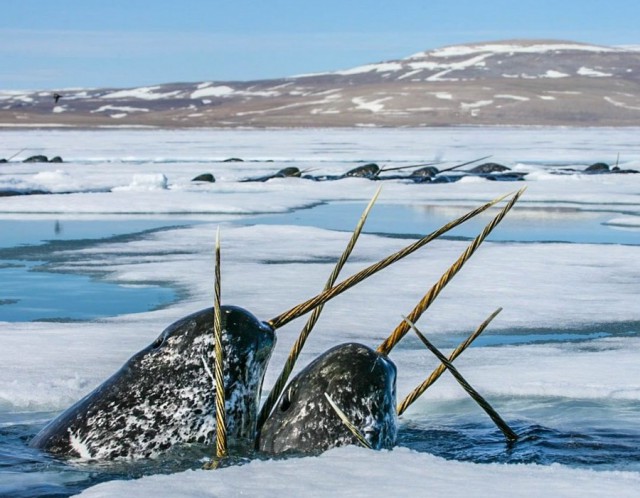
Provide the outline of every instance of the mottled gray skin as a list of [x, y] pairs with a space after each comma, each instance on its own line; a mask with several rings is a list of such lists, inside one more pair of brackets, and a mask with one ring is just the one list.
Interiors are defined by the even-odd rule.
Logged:
[[432, 178], [440, 172], [436, 167], [432, 166], [426, 166], [413, 171], [408, 177], [413, 179], [418, 178], [422, 179], [425, 178]]
[[345, 177], [355, 177], [372, 178], [376, 177], [380, 173], [380, 169], [378, 165], [374, 163], [370, 163], [354, 168], [350, 170], [343, 175]]
[[[211, 443], [216, 435], [213, 338], [214, 309], [208, 308], [181, 319], [170, 326], [152, 344], [135, 355], [116, 373], [84, 398], [66, 410], [46, 426], [31, 442], [31, 446], [62, 456], [101, 460], [151, 458], [159, 456], [175, 445], [189, 443]], [[275, 334], [272, 328], [241, 308], [222, 305], [226, 421], [229, 443], [252, 444], [255, 438], [257, 411], [265, 370], [275, 343]]]
[[325, 391], [330, 396], [365, 437], [374, 449], [390, 448], [395, 445], [397, 434], [396, 394], [396, 367], [388, 358], [361, 344], [348, 343], [334, 347], [319, 357], [298, 374], [290, 383], [262, 429], [258, 445], [259, 450], [272, 454], [294, 453], [299, 454], [315, 454], [337, 446], [360, 444], [338, 416], [325, 397]]
[[467, 172], [474, 173], [492, 173], [499, 172], [510, 171], [510, 168], [500, 164], [492, 162], [487, 162], [472, 168]]

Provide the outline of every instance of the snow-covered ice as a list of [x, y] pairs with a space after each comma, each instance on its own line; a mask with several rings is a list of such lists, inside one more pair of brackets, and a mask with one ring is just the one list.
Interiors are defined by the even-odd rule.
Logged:
[[[386, 181], [371, 221], [394, 205], [411, 205], [419, 220], [436, 211], [452, 219], [466, 209], [526, 184], [529, 189], [506, 221], [550, 226], [576, 213], [588, 220], [608, 220], [599, 230], [623, 230], [639, 241], [629, 244], [510, 241], [486, 242], [417, 324], [439, 344], [471, 332], [495, 307], [505, 308], [487, 331], [497, 346], [471, 348], [456, 362], [467, 378], [505, 417], [523, 427], [534, 424], [556, 431], [611, 430], [640, 438], [637, 418], [640, 399], [640, 310], [637, 297], [640, 292], [640, 175], [552, 175], [547, 168], [552, 165], [580, 169], [598, 160], [614, 163], [619, 152], [621, 168], [640, 169], [640, 153], [635, 145], [638, 129], [456, 128], [424, 130], [195, 130], [3, 131], [4, 156], [33, 145], [15, 160], [37, 153], [63, 156], [65, 164], [11, 162], [0, 166], [0, 189], [39, 190], [65, 194], [0, 197], [0, 224], [5, 220], [180, 216], [199, 220], [196, 225], [153, 232], [140, 237], [58, 249], [52, 270], [86, 273], [129, 285], [165, 281], [181, 290], [181, 300], [160, 310], [77, 323], [41, 322], [2, 323], [0, 333], [0, 427], [10, 427], [64, 409], [96, 386], [173, 321], [212, 303], [212, 249], [217, 225], [222, 225], [223, 301], [243, 306], [265, 320], [318, 293], [350, 234], [319, 225], [262, 224], [258, 215], [273, 215], [322, 204], [365, 203], [378, 185], [358, 177], [330, 183], [287, 178], [261, 183], [238, 183], [239, 179], [269, 173], [288, 165], [330, 174], [342, 173], [364, 160], [391, 165], [415, 164], [440, 158], [455, 162], [493, 154], [492, 160], [529, 174], [526, 181], [515, 184], [482, 180], [439, 185], [418, 185]], [[281, 496], [428, 494], [435, 496], [634, 496], [640, 483], [640, 469], [631, 462], [597, 471], [597, 465], [551, 465], [460, 462], [404, 448], [371, 453], [359, 448], [341, 448], [310, 458], [257, 461], [212, 472], [196, 471], [100, 484], [85, 491], [82, 496]], [[304, 352], [301, 366], [337, 342], [358, 341], [376, 347], [469, 243], [464, 240], [439, 240], [329, 303]], [[450, 429], [484, 417], [452, 380], [445, 376], [402, 417], [409, 426], [431, 420]], [[421, 381], [437, 362], [409, 336], [391, 355], [398, 368], [398, 391], [400, 398]], [[374, 230], [362, 236], [343, 274], [348, 275], [407, 244], [407, 239], [382, 236]], [[64, 481], [64, 476], [45, 472], [0, 475], [0, 492], [11, 494], [36, 484]], [[301, 325], [295, 322], [279, 330], [277, 346], [264, 384], [269, 389]], [[193, 184], [190, 180], [204, 171], [215, 174], [215, 184]], [[245, 162], [222, 163], [229, 157], [242, 157]], [[383, 233], [394, 233], [392, 218]]]
[[230, 497], [255, 496], [279, 498], [284, 494], [291, 496], [327, 496], [338, 495], [354, 497], [389, 496], [467, 496], [492, 498], [498, 496], [529, 498], [533, 496], [571, 497], [575, 496], [596, 497], [608, 496], [614, 489], [616, 496], [634, 496], [640, 484], [640, 476], [634, 473], [616, 472], [597, 472], [564, 468], [557, 466], [546, 467], [534, 465], [508, 467], [496, 464], [480, 465], [458, 462], [448, 462], [439, 458], [401, 448], [392, 451], [368, 452], [359, 448], [349, 447], [329, 451], [319, 457], [269, 462], [255, 461], [243, 467], [228, 468], [217, 472], [188, 472], [172, 476], [154, 476], [135, 482], [115, 482], [99, 485], [82, 493], [82, 497], [100, 498], [125, 495], [146, 496], [183, 496], [187, 497], [220, 496]]

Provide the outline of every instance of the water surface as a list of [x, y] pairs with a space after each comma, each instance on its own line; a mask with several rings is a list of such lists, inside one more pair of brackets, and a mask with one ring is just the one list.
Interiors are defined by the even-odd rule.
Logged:
[[90, 244], [113, 237], [130, 235], [171, 226], [181, 226], [188, 222], [180, 220], [154, 219], [111, 219], [89, 220], [28, 219], [24, 220], [0, 220], [0, 231], [3, 235], [0, 241], [0, 278], [3, 284], [0, 288], [0, 321], [12, 322], [46, 320], [78, 321], [152, 310], [169, 304], [177, 299], [177, 292], [168, 286], [150, 285], [125, 285], [108, 282], [98, 277], [70, 273], [52, 272], [45, 261], [33, 259], [38, 258], [48, 259], [58, 243], [82, 240]]
[[[537, 242], [558, 242], [600, 244], [640, 244], [640, 227], [616, 227], [605, 223], [619, 215], [620, 212], [592, 211], [570, 208], [521, 208], [516, 206], [487, 239], [494, 241]], [[436, 230], [448, 222], [465, 214], [473, 208], [431, 205], [427, 204], [387, 204], [379, 203], [374, 206], [364, 228], [364, 232], [398, 236], [413, 236], [418, 237]], [[244, 223], [277, 224], [288, 224], [326, 228], [331, 230], [352, 231], [367, 203], [355, 202], [336, 202], [282, 214], [260, 216], [248, 219]], [[496, 210], [488, 210], [447, 233], [445, 237], [460, 237], [470, 239], [476, 236], [495, 215]]]

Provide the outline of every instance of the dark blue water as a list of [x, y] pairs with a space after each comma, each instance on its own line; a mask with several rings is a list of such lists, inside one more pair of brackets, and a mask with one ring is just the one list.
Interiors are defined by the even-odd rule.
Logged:
[[[402, 421], [398, 444], [446, 458], [481, 463], [535, 463], [545, 465], [556, 463], [578, 468], [588, 468], [596, 470], [640, 470], [640, 429], [636, 422], [640, 416], [640, 405], [634, 400], [615, 400], [571, 399], [547, 397], [521, 398], [516, 404], [510, 399], [490, 399], [490, 403], [506, 420], [520, 438], [514, 443], [507, 443], [501, 432], [494, 426], [486, 414], [470, 399], [434, 402], [432, 406], [427, 404], [419, 413], [408, 411], [406, 420]], [[611, 417], [618, 421], [615, 430], [611, 425]], [[553, 427], [544, 424], [544, 420], [553, 420]]]
[[[486, 415], [471, 400], [437, 401], [420, 413], [412, 413], [400, 419], [398, 445], [447, 459], [483, 463], [534, 464], [548, 465], [558, 463], [578, 469], [640, 471], [640, 428], [633, 422], [640, 417], [640, 407], [636, 401], [569, 400], [560, 398], [529, 399], [520, 397], [518, 406], [511, 406], [507, 399], [490, 399], [491, 403], [503, 416], [519, 437], [519, 441], [508, 443]], [[116, 479], [131, 479], [159, 473], [168, 473], [200, 468], [213, 449], [200, 448], [179, 450], [162, 460], [114, 464], [68, 463], [28, 447], [28, 442], [43, 425], [42, 419], [48, 419], [55, 414], [31, 414], [32, 422], [8, 425], [0, 424], [0, 497], [56, 497], [69, 496], [101, 482]], [[606, 425], [607, 417], [615, 413], [627, 413], [628, 423], [614, 430]], [[558, 414], [573, 412], [564, 424], [555, 420], [554, 427], [543, 425], [550, 413]], [[250, 458], [265, 458], [269, 456], [252, 454], [237, 457], [230, 464], [243, 464]], [[582, 413], [584, 424], [576, 423]]]
[[[14, 498], [41, 497], [64, 497], [76, 494], [90, 486], [113, 479], [131, 479], [153, 474], [174, 472], [202, 467], [202, 460], [212, 453], [201, 449], [197, 451], [176, 452], [169, 458], [162, 460], [115, 464], [70, 463], [29, 447], [28, 443], [42, 426], [42, 422], [0, 426], [0, 493], [0, 497]], [[50, 419], [56, 414], [37, 414]]]

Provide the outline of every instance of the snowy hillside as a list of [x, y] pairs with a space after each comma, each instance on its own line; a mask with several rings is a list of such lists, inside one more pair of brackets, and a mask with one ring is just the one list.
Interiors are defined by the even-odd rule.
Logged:
[[178, 83], [126, 89], [61, 89], [57, 91], [0, 91], [0, 126], [58, 125], [62, 126], [123, 125], [163, 126], [258, 126], [427, 126], [469, 124], [482, 124], [614, 126], [636, 125], [640, 116], [640, 52], [637, 47], [609, 47], [561, 41], [506, 41], [499, 42], [451, 46], [418, 53], [403, 59], [374, 63], [328, 73], [317, 73], [263, 81]]

